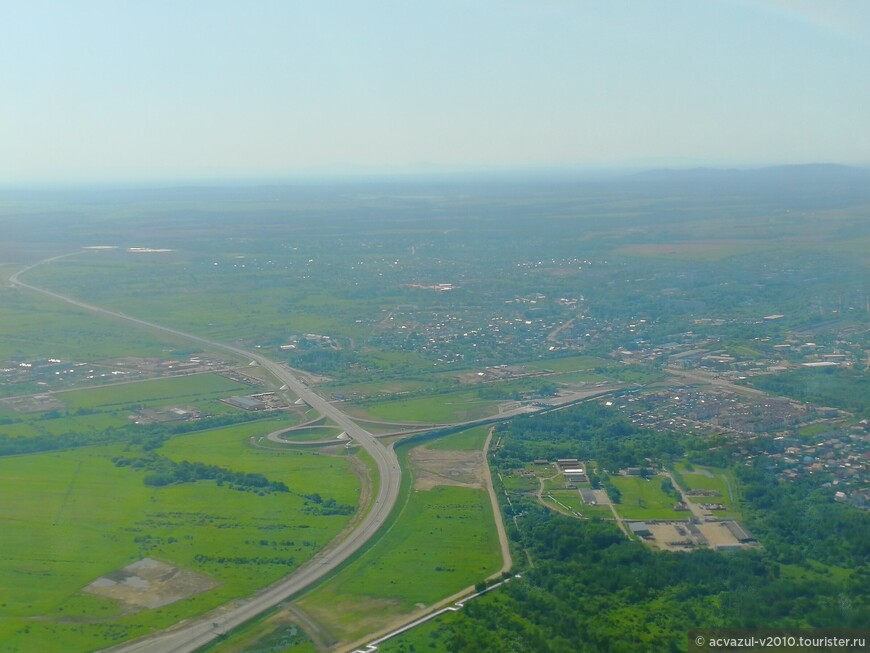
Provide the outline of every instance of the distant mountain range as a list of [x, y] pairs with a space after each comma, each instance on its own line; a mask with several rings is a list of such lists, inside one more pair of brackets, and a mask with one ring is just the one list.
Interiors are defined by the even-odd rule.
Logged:
[[870, 168], [857, 167], [834, 164], [804, 164], [802, 165], [787, 165], [750, 169], [693, 168], [689, 169], [657, 169], [633, 174], [631, 178], [638, 181], [684, 183], [688, 182], [703, 183], [766, 183], [782, 184], [803, 183], [858, 182], [865, 181], [870, 183]]

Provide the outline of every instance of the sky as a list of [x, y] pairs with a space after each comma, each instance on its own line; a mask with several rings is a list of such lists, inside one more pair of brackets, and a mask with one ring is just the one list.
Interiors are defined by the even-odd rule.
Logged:
[[351, 0], [76, 0], [0, 0], [0, 184], [128, 180], [244, 178], [518, 168], [626, 168], [764, 165], [823, 162], [870, 165], [870, 3], [866, 0]]

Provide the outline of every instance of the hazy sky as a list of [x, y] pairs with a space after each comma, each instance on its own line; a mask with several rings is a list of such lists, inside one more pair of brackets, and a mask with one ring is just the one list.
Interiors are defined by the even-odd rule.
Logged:
[[233, 0], [59, 0], [0, 0], [0, 183], [149, 178], [242, 177], [353, 170], [414, 170], [427, 167], [726, 165], [819, 162], [870, 164], [870, 0], [847, 0]]

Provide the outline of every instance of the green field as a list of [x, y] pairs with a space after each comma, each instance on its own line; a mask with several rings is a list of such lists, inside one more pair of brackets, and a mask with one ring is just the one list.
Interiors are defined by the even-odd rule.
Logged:
[[58, 435], [66, 433], [85, 433], [89, 431], [101, 431], [111, 428], [124, 426], [130, 424], [127, 411], [122, 410], [109, 413], [100, 413], [92, 415], [85, 415], [72, 417], [62, 416], [50, 419], [44, 419], [37, 421], [32, 421], [27, 424], [38, 432], [53, 435]]
[[[545, 503], [552, 506], [558, 511], [563, 512], [567, 509], [576, 513], [585, 518], [590, 518], [613, 519], [613, 514], [608, 506], [598, 505], [588, 505], [584, 503], [577, 490], [554, 490], [541, 496]], [[554, 498], [558, 503], [553, 502]]]
[[447, 645], [439, 638], [440, 632], [444, 626], [453, 622], [459, 617], [458, 613], [447, 612], [426, 623], [412, 629], [378, 645], [378, 653], [409, 653], [413, 652], [442, 653], [448, 653]]
[[[553, 491], [551, 490], [560, 491], [565, 490], [567, 482], [564, 476], [560, 474], [557, 475], [553, 478], [545, 478], [556, 471], [551, 466], [542, 470], [549, 472], [544, 476], [543, 485], [543, 489], [546, 491]], [[587, 483], [584, 487], [588, 487]]]
[[[355, 325], [356, 317], [365, 311], [365, 302], [337, 296], [326, 291], [313, 293], [302, 290], [293, 291], [283, 284], [279, 287], [272, 283], [267, 272], [244, 272], [232, 265], [228, 257], [217, 255], [219, 265], [194, 269], [178, 255], [134, 258], [121, 252], [102, 252], [94, 255], [72, 258], [29, 272], [27, 280], [77, 297], [88, 296], [95, 303], [138, 316], [149, 316], [152, 321], [227, 340], [248, 337], [262, 337], [281, 323], [282, 331], [311, 332], [358, 337], [361, 330]], [[306, 310], [286, 314], [283, 309], [293, 299], [298, 305], [305, 304]], [[227, 292], [228, 287], [246, 287], [246, 292]], [[99, 275], [104, 283], [93, 285], [94, 275]], [[253, 323], [246, 317], [255, 312], [259, 318]], [[253, 283], [254, 274], [260, 283]]]
[[163, 356], [173, 346], [164, 338], [160, 338], [140, 330], [132, 330], [120, 322], [115, 322], [31, 292], [10, 288], [0, 288], [0, 361], [15, 358], [27, 359], [36, 358], [57, 358], [84, 362], [120, 356]]
[[[482, 489], [451, 486], [437, 486], [430, 490], [416, 491], [409, 477], [403, 485], [408, 491], [405, 502], [386, 533], [329, 581], [298, 601], [298, 605], [338, 640], [349, 641], [380, 629], [395, 618], [439, 601], [488, 577], [500, 568], [501, 560], [498, 538], [488, 492]], [[478, 428], [448, 436], [459, 450], [469, 450], [469, 442], [483, 443]]]
[[[143, 472], [111, 463], [112, 456], [130, 454], [120, 446], [93, 447], [60, 453], [0, 458], [0, 489], [4, 555], [0, 561], [0, 593], [4, 597], [0, 618], [0, 651], [85, 651], [103, 647], [196, 614], [253, 591], [284, 576], [331, 540], [349, 520], [349, 515], [318, 515], [301, 494], [317, 492], [340, 503], [357, 505], [359, 486], [345, 459], [298, 451], [278, 453], [249, 447], [250, 438], [286, 422], [257, 423], [214, 430], [176, 438], [159, 451], [168, 457], [224, 466], [235, 471], [265, 474], [269, 479], [286, 482], [292, 492], [261, 495], [220, 486], [209, 480], [157, 488], [143, 484]], [[147, 556], [198, 573], [219, 583], [219, 587], [169, 605], [126, 615], [114, 601], [81, 593], [91, 581]]]
[[[0, 425], [0, 434], [12, 437], [27, 437], [98, 433], [131, 425], [130, 415], [137, 409], [193, 405], [210, 416], [241, 415], [240, 411], [219, 401], [219, 398], [252, 392], [252, 387], [215, 374], [196, 374], [187, 376], [116, 384], [87, 389], [56, 392], [51, 396], [63, 404], [63, 408], [30, 413], [19, 413], [5, 407], [0, 410], [0, 418], [10, 423]], [[147, 427], [141, 426], [142, 431], [147, 432]]]
[[543, 370], [547, 370], [558, 373], [563, 373], [584, 370], [605, 369], [619, 366], [614, 361], [588, 356], [572, 356], [532, 362], [523, 366], [529, 371]]
[[611, 480], [622, 494], [621, 503], [614, 506], [618, 513], [623, 519], [644, 520], [683, 520], [687, 519], [687, 513], [673, 510], [676, 499], [664, 493], [661, 488], [662, 477], [655, 476], [648, 480], [640, 477], [611, 476]]
[[591, 369], [589, 370], [581, 370], [573, 372], [565, 372], [559, 373], [546, 377], [550, 382], [569, 385], [578, 385], [583, 384], [585, 389], [588, 384], [601, 382], [612, 383], [616, 382], [616, 372], [610, 373], [606, 370], [603, 374]]
[[503, 476], [503, 483], [505, 488], [510, 492], [518, 492], [522, 493], [537, 492], [540, 487], [539, 480], [535, 477]]
[[240, 627], [200, 650], [204, 653], [276, 653], [280, 651], [292, 651], [292, 653], [317, 653], [318, 649], [315, 645], [289, 615], [280, 612], [268, 617], [257, 619]]
[[359, 395], [366, 396], [388, 396], [403, 393], [411, 393], [429, 389], [435, 384], [435, 380], [405, 379], [392, 379], [379, 382], [369, 381], [341, 384], [333, 383], [322, 386], [322, 391], [349, 396]]
[[441, 486], [428, 491], [414, 492], [391, 530], [361, 557], [342, 571], [331, 581], [299, 601], [299, 605], [342, 640], [354, 639], [376, 629], [398, 615], [413, 612], [417, 604], [430, 605], [493, 574], [500, 568], [499, 547], [489, 497], [484, 491], [467, 488]]
[[688, 497], [688, 500], [694, 503], [722, 503], [727, 507], [726, 511], [716, 511], [717, 516], [741, 518], [738, 499], [734, 494], [734, 482], [727, 470], [712, 467], [696, 465], [688, 465], [684, 463], [676, 463], [674, 470], [674, 477], [684, 490], [707, 490], [717, 493], [717, 496], [706, 496]]
[[334, 427], [327, 427], [309, 427], [291, 431], [280, 434], [281, 439], [294, 442], [305, 443], [316, 442], [328, 440], [336, 440], [337, 436], [342, 433], [341, 429]]
[[489, 433], [489, 426], [482, 426], [469, 429], [440, 438], [428, 444], [427, 447], [432, 450], [476, 451], [482, 450]]
[[477, 391], [461, 391], [404, 400], [400, 399], [367, 406], [364, 411], [371, 417], [388, 421], [430, 423], [454, 423], [486, 417], [497, 412], [497, 401], [479, 399]]
[[127, 407], [131, 405], [149, 407], [183, 404], [188, 401], [221, 398], [237, 394], [249, 394], [260, 390], [248, 385], [214, 374], [195, 374], [187, 376], [153, 380], [59, 393], [59, 398], [73, 410], [85, 409]]
[[573, 512], [582, 513], [581, 509], [586, 506], [576, 491], [555, 490], [557, 491], [546, 492], [542, 494], [543, 501], [549, 505], [556, 507], [556, 509], [562, 512]]

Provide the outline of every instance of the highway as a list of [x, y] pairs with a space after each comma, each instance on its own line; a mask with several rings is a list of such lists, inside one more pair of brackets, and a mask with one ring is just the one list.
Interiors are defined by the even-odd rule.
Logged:
[[68, 254], [50, 258], [22, 269], [9, 278], [9, 284], [65, 302], [78, 308], [145, 328], [215, 350], [223, 351], [255, 361], [311, 407], [337, 424], [369, 453], [376, 463], [380, 481], [377, 495], [369, 510], [353, 529], [337, 542], [333, 542], [290, 575], [250, 597], [231, 602], [201, 617], [184, 621], [156, 634], [105, 650], [117, 653], [191, 653], [228, 631], [255, 617], [311, 585], [335, 569], [368, 542], [383, 525], [397, 500], [401, 482], [401, 470], [394, 450], [382, 444], [368, 431], [359, 426], [338, 408], [316, 393], [294, 376], [288, 368], [261, 355], [83, 302], [21, 281], [20, 275], [38, 266], [72, 255]]

